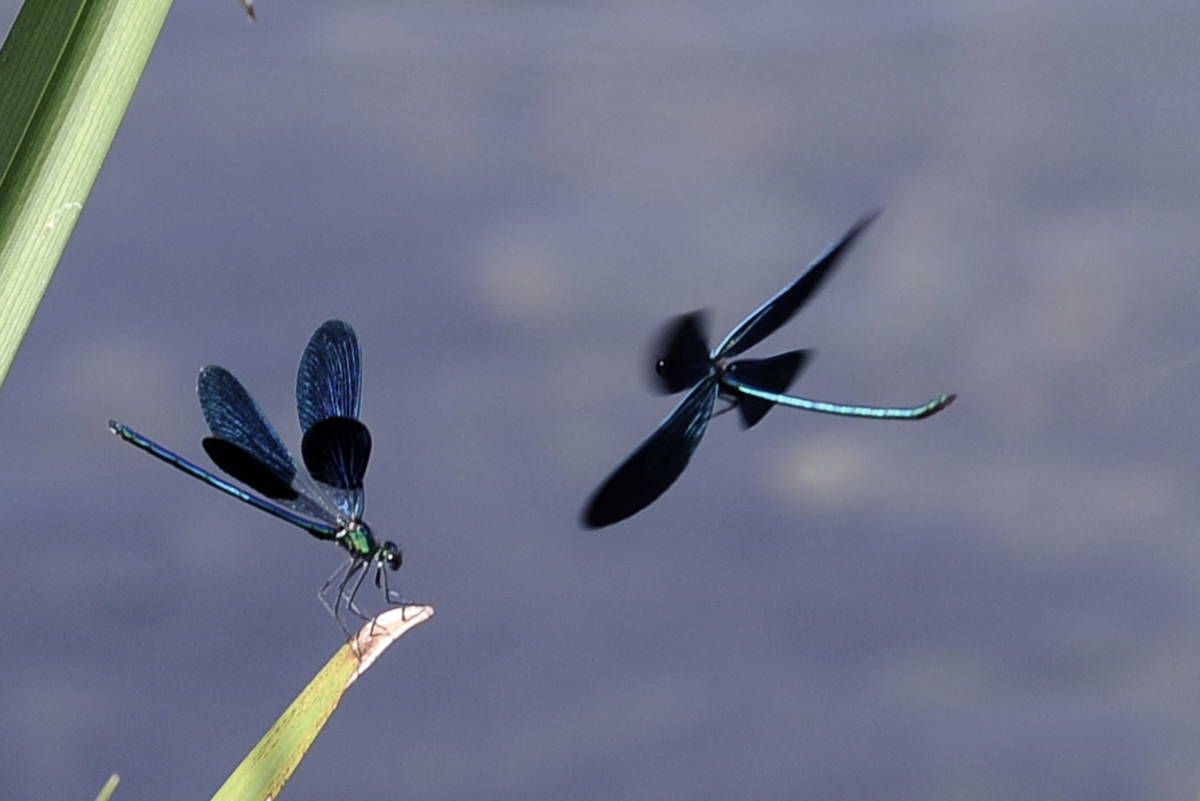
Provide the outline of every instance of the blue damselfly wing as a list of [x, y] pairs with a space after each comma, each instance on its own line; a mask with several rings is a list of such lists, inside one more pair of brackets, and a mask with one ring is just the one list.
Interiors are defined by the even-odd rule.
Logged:
[[342, 321], [332, 320], [320, 326], [311, 338], [303, 354], [297, 375], [296, 392], [298, 414], [302, 431], [301, 456], [311, 476], [327, 488], [326, 493], [345, 516], [360, 517], [364, 504], [363, 483], [371, 449], [371, 439], [368, 429], [358, 420], [361, 394], [361, 355], [356, 337], [351, 327]]
[[838, 265], [864, 230], [878, 217], [879, 212], [875, 211], [860, 218], [851, 229], [814, 261], [801, 276], [770, 299], [738, 325], [713, 352], [713, 358], [727, 358], [741, 354], [760, 342], [790, 320], [811, 297]]
[[[207, 366], [201, 370], [197, 384], [197, 392], [203, 416], [213, 436], [205, 440], [205, 448], [218, 466], [225, 472], [269, 497], [295, 497], [290, 486], [298, 470], [285, 445], [258, 405], [235, 377], [220, 366]], [[234, 448], [219, 447], [215, 457], [208, 443], [214, 439]]]
[[[738, 378], [746, 384], [763, 389], [772, 393], [781, 394], [785, 392], [803, 368], [810, 354], [808, 350], [795, 350], [764, 359], [745, 359], [737, 361], [729, 366], [728, 373]], [[745, 428], [751, 428], [760, 421], [773, 406], [774, 402], [741, 393], [736, 404]]]
[[320, 326], [314, 333], [304, 351], [297, 374], [296, 389], [297, 409], [302, 432], [306, 432], [317, 422], [333, 417], [358, 418], [360, 411], [361, 385], [361, 355], [356, 335], [349, 325], [339, 320], [331, 320]]
[[709, 421], [718, 394], [719, 384], [714, 374], [698, 383], [660, 425], [609, 477], [596, 491], [586, 507], [583, 520], [587, 527], [598, 528], [610, 525], [633, 515], [645, 508], [665, 492], [682, 473], [699, 444]]

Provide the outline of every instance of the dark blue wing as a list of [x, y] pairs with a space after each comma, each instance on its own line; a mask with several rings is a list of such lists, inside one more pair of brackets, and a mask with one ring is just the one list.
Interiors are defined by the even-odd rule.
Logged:
[[259, 407], [237, 379], [225, 369], [217, 366], [209, 366], [202, 369], [199, 376], [197, 390], [203, 415], [213, 436], [204, 440], [204, 448], [221, 470], [270, 498], [289, 499], [297, 497], [292, 485], [297, 468], [286, 447]]
[[768, 336], [784, 324], [799, 310], [836, 266], [865, 228], [878, 216], [879, 212], [875, 211], [860, 218], [846, 234], [810, 265], [808, 269], [795, 281], [773, 297], [736, 327], [717, 348], [713, 358], [731, 357], [744, 352]]
[[584, 512], [582, 522], [586, 528], [601, 528], [621, 521], [644, 509], [666, 491], [682, 473], [699, 444], [711, 417], [719, 386], [715, 375], [700, 382], [641, 446], [616, 469], [593, 495]]
[[[736, 361], [729, 366], [729, 376], [745, 384], [771, 393], [784, 394], [805, 364], [811, 351], [796, 350], [765, 359], [747, 359]], [[754, 427], [775, 404], [770, 401], [742, 393], [737, 393], [737, 405], [744, 428]]]
[[225, 439], [217, 437], [207, 437], [202, 440], [202, 446], [211, 459], [222, 471], [256, 490], [268, 498], [280, 501], [294, 501], [299, 498], [299, 494], [292, 484], [292, 479], [281, 475], [243, 448]]
[[713, 371], [705, 335], [705, 320], [702, 312], [694, 312], [676, 318], [665, 326], [655, 348], [653, 361], [658, 385], [666, 394], [673, 394], [691, 388]]
[[317, 481], [340, 490], [362, 490], [371, 449], [371, 438], [367, 427], [359, 421], [349, 417], [332, 417], [317, 422], [304, 433], [301, 447], [302, 457], [311, 476]]
[[320, 326], [313, 334], [303, 354], [297, 375], [296, 396], [301, 430], [306, 433], [316, 422], [333, 417], [357, 418], [359, 414], [361, 381], [361, 357], [356, 335], [348, 324], [339, 320], [330, 320]]

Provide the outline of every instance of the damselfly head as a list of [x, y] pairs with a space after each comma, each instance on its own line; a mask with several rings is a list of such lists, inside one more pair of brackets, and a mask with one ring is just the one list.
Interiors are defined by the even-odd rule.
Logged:
[[402, 555], [398, 546], [393, 541], [385, 541], [379, 550], [377, 558], [382, 564], [386, 564], [390, 569], [394, 571], [399, 569], [402, 563]]

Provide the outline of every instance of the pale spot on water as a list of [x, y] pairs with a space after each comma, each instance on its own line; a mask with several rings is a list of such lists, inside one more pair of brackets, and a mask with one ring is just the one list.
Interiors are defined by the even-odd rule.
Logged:
[[509, 322], [538, 322], [552, 320], [560, 316], [563, 310], [565, 293], [559, 264], [552, 251], [552, 247], [536, 231], [517, 226], [494, 231], [481, 243], [478, 258], [478, 286], [485, 304], [496, 317]]
[[814, 503], [832, 507], [844, 506], [853, 502], [859, 484], [871, 461], [871, 455], [866, 447], [856, 440], [847, 438], [827, 438], [813, 442], [809, 442], [784, 452], [778, 466], [773, 472], [773, 484], [777, 492], [790, 501], [810, 505]]

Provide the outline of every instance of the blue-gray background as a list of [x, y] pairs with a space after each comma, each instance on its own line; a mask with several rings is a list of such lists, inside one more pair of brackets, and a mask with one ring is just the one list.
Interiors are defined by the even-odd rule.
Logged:
[[[366, 519], [406, 549], [400, 589], [438, 610], [355, 686], [285, 791], [288, 799], [1194, 799], [1200, 790], [1200, 333], [1200, 6], [1194, 0], [1017, 2], [708, 0], [613, 2], [261, 2], [253, 26], [231, 0], [177, 3], [1, 397], [0, 782], [5, 798], [89, 799], [110, 770], [124, 775], [120, 798], [206, 799], [341, 641], [315, 594], [341, 553], [169, 469], [108, 434], [110, 416], [202, 461], [195, 373], [209, 362], [235, 371], [294, 446], [293, 375], [305, 341], [323, 319], [342, 316], [357, 328], [366, 358], [363, 417], [374, 434]], [[811, 346], [820, 352], [793, 390], [833, 401], [909, 404], [955, 390], [955, 407], [924, 423], [880, 423], [777, 410], [750, 433], [718, 417], [684, 477], [651, 509], [612, 530], [582, 532], [575, 521], [587, 494], [674, 406], [646, 385], [646, 345], [670, 315], [709, 306], [717, 336], [790, 280], [867, 208], [885, 212], [813, 304], [754, 354]]]

